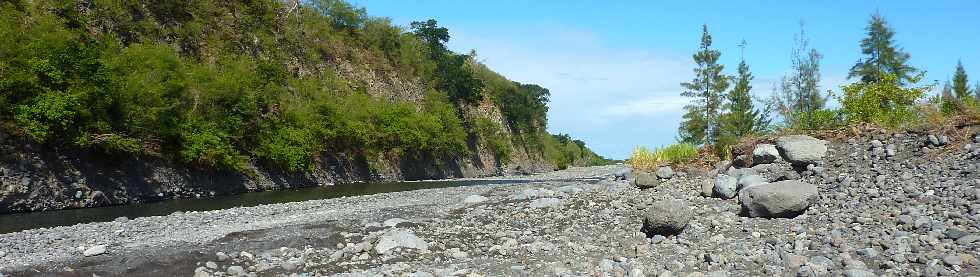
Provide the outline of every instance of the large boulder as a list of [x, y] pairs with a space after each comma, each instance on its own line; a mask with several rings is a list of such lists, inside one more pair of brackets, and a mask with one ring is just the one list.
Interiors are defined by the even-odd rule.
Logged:
[[660, 182], [657, 177], [655, 173], [638, 173], [631, 183], [639, 189], [647, 189], [656, 187], [660, 185]]
[[693, 216], [693, 211], [686, 202], [679, 200], [662, 200], [653, 203], [645, 212], [643, 226], [641, 229], [649, 238], [657, 235], [666, 236], [677, 235], [686, 227]]
[[786, 160], [796, 165], [816, 164], [820, 162], [828, 150], [826, 141], [803, 135], [794, 135], [777, 138], [776, 146], [781, 156]]
[[725, 199], [730, 199], [736, 196], [737, 190], [737, 178], [724, 174], [718, 174], [714, 180], [713, 195]]
[[752, 155], [753, 160], [753, 164], [757, 165], [760, 164], [767, 164], [775, 162], [780, 159], [780, 155], [775, 145], [769, 144], [758, 144], [754, 149]]
[[791, 218], [801, 214], [818, 199], [818, 192], [816, 186], [811, 184], [793, 180], [764, 184], [748, 187], [740, 191], [739, 196], [743, 213], [750, 217], [777, 218]]

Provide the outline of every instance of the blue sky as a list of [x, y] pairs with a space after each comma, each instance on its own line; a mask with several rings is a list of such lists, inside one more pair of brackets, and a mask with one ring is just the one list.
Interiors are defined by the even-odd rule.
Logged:
[[911, 64], [927, 71], [926, 82], [949, 80], [958, 59], [962, 60], [973, 83], [980, 78], [980, 11], [980, 1], [646, 1], [508, 0], [483, 1], [353, 0], [352, 4], [367, 8], [369, 15], [388, 17], [396, 24], [406, 26], [412, 21], [433, 18], [451, 31], [449, 47], [459, 53], [476, 49], [479, 59], [501, 74], [515, 81], [538, 84], [550, 89], [552, 96], [549, 114], [549, 131], [567, 133], [584, 140], [593, 149], [604, 156], [623, 159], [638, 145], [657, 147], [674, 142], [685, 99], [680, 97], [680, 84], [693, 78], [691, 56], [698, 46], [702, 24], [708, 24], [714, 39], [714, 47], [722, 51], [721, 63], [726, 65], [726, 73], [733, 74], [740, 59], [738, 44], [742, 39], [747, 40], [744, 56], [756, 77], [753, 92], [758, 97], [770, 96], [772, 84], [791, 69], [790, 55], [802, 20], [812, 46], [822, 53], [822, 90], [837, 90], [846, 82], [847, 70], [861, 57], [859, 43], [870, 15], [877, 9], [895, 30], [898, 44], [912, 55]]

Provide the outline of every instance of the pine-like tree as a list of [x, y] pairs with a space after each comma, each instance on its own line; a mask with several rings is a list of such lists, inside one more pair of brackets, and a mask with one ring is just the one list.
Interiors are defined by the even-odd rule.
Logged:
[[726, 112], [721, 118], [720, 124], [721, 134], [719, 140], [724, 142], [724, 144], [730, 144], [735, 142], [740, 138], [759, 133], [768, 128], [768, 120], [767, 116], [755, 108], [751, 94], [752, 87], [751, 82], [754, 77], [750, 71], [748, 66], [743, 58], [739, 65], [734, 88], [727, 93], [724, 106]]
[[801, 23], [801, 32], [796, 38], [796, 47], [793, 52], [792, 60], [794, 72], [790, 75], [783, 77], [779, 92], [774, 96], [775, 104], [787, 124], [793, 127], [814, 128], [812, 120], [813, 113], [824, 108], [827, 97], [821, 94], [819, 90], [820, 72], [820, 60], [822, 56], [816, 49], [810, 48], [809, 42]]
[[717, 50], [711, 48], [712, 38], [708, 30], [707, 25], [703, 25], [703, 32], [699, 51], [692, 56], [697, 66], [694, 70], [696, 76], [691, 82], [680, 84], [686, 89], [680, 95], [693, 98], [690, 104], [685, 107], [686, 113], [679, 129], [680, 141], [698, 144], [715, 144], [718, 134], [718, 121], [721, 96], [729, 87], [728, 77], [722, 74], [724, 66], [717, 63], [721, 53]]
[[907, 64], [910, 57], [910, 55], [897, 46], [893, 38], [895, 33], [887, 24], [885, 20], [877, 11], [872, 17], [867, 28], [867, 37], [861, 40], [861, 45], [862, 53], [867, 56], [855, 64], [851, 69], [847, 78], [859, 77], [861, 81], [868, 82], [875, 82], [881, 79], [881, 73], [888, 73], [896, 75], [901, 83], [904, 84], [911, 80], [919, 70]]
[[949, 80], [944, 83], [940, 96], [940, 101], [941, 105], [940, 108], [943, 113], [952, 113], [958, 109], [958, 102], [956, 98]]
[[970, 89], [968, 86], [968, 77], [962, 64], [961, 61], [958, 61], [956, 69], [953, 78], [952, 90], [956, 98], [963, 99], [970, 96]]

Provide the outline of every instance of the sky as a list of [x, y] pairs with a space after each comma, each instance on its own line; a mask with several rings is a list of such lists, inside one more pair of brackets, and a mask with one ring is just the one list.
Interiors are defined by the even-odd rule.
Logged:
[[[626, 159], [636, 146], [658, 147], [674, 143], [684, 106], [690, 99], [680, 97], [681, 83], [692, 80], [694, 64], [691, 56], [699, 46], [702, 24], [707, 24], [714, 41], [713, 47], [721, 51], [726, 74], [734, 75], [739, 61], [744, 57], [755, 77], [753, 95], [761, 98], [771, 96], [773, 83], [790, 71], [794, 39], [803, 27], [812, 47], [821, 52], [821, 90], [839, 91], [841, 86], [852, 81], [846, 78], [849, 68], [861, 58], [859, 43], [871, 14], [878, 10], [896, 32], [895, 40], [911, 57], [910, 64], [926, 71], [924, 83], [943, 82], [951, 78], [958, 60], [962, 60], [972, 84], [980, 78], [980, 10], [980, 1], [768, 1], [632, 1], [520, 0], [468, 1], [442, 0], [351, 0], [354, 5], [366, 8], [371, 16], [388, 17], [397, 25], [408, 26], [410, 22], [433, 18], [450, 31], [449, 48], [462, 54], [475, 49], [479, 60], [511, 80], [538, 84], [551, 90], [548, 130], [553, 133], [565, 133], [582, 140], [600, 155], [617, 159]], [[738, 45], [743, 39], [748, 43], [742, 50]]]

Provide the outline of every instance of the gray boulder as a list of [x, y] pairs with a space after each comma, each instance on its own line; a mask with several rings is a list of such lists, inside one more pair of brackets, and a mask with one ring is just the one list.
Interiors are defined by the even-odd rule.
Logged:
[[753, 151], [753, 164], [767, 164], [776, 162], [780, 159], [780, 155], [775, 145], [769, 144], [757, 144]]
[[802, 165], [819, 163], [826, 154], [828, 149], [826, 141], [803, 135], [793, 135], [778, 138], [776, 146], [781, 156], [786, 160], [796, 165]]
[[613, 174], [615, 180], [627, 180], [632, 176], [632, 172], [630, 168], [626, 167], [622, 168], [621, 168], [614, 171]]
[[662, 200], [653, 203], [645, 212], [643, 226], [640, 231], [645, 232], [649, 238], [658, 235], [667, 236], [679, 234], [686, 227], [693, 216], [693, 211], [686, 202], [679, 200]]
[[656, 187], [660, 185], [660, 182], [655, 174], [651, 173], [640, 173], [633, 179], [632, 184], [638, 188], [643, 189], [647, 189]]
[[818, 192], [816, 186], [811, 184], [793, 180], [790, 180], [748, 187], [740, 191], [739, 196], [743, 213], [750, 217], [779, 218], [791, 218], [801, 214], [818, 199]]
[[666, 167], [660, 167], [656, 172], [657, 177], [661, 179], [669, 179], [673, 177], [674, 176], [674, 172], [672, 168], [668, 166], [664, 166]]
[[744, 175], [738, 178], [737, 185], [737, 190], [742, 190], [742, 189], [763, 184], [767, 182], [762, 176], [758, 175]]
[[713, 195], [725, 199], [730, 199], [736, 196], [737, 190], [737, 178], [724, 174], [720, 174], [715, 177], [713, 191]]

